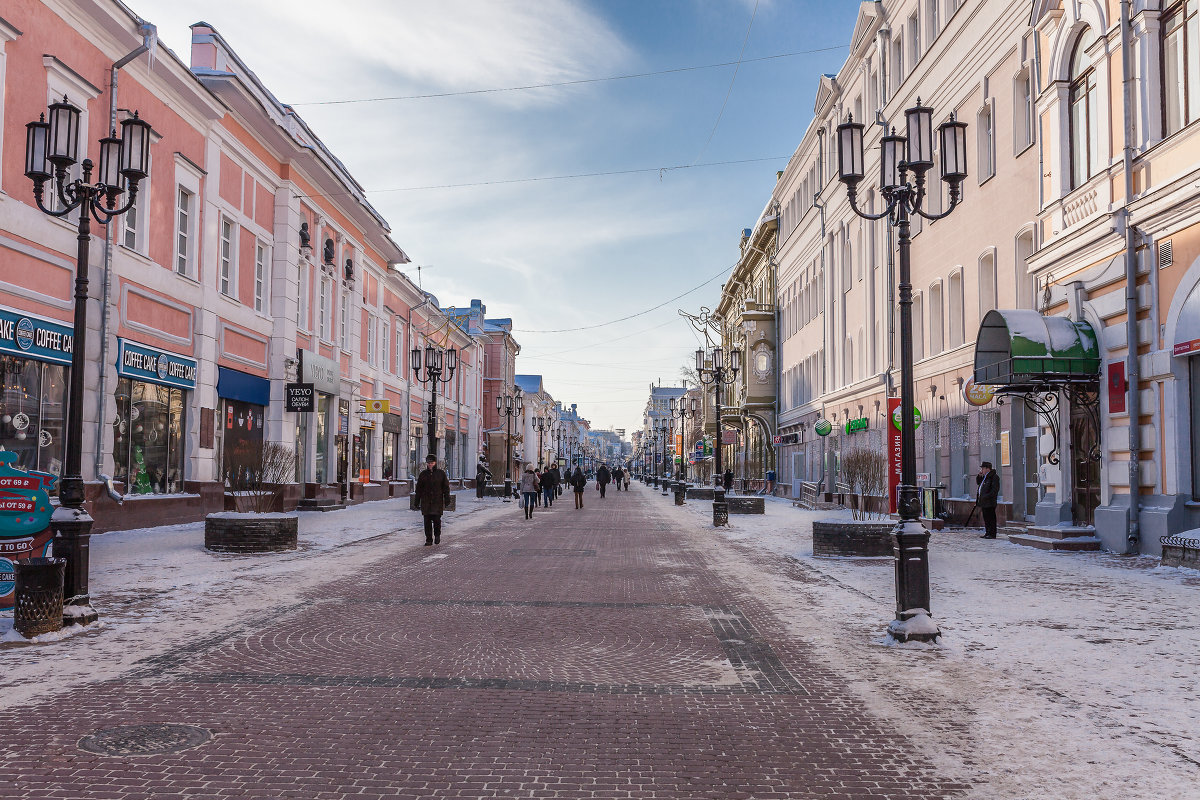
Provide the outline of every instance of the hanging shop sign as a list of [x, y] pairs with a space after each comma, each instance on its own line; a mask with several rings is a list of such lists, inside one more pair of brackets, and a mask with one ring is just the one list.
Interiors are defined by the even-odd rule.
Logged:
[[774, 438], [774, 444], [783, 446], [790, 445], [798, 443], [799, 439], [799, 433], [789, 433], [787, 434], [776, 435]]
[[66, 324], [7, 309], [0, 308], [0, 351], [38, 360], [61, 364], [70, 364], [73, 340], [73, 328]]
[[386, 399], [364, 399], [363, 413], [370, 414], [386, 414], [390, 413], [390, 401]]
[[962, 393], [965, 401], [969, 404], [977, 407], [986, 405], [992, 401], [995, 395], [995, 387], [991, 385], [981, 385], [976, 383], [973, 376], [966, 380], [962, 387]]
[[[902, 430], [902, 417], [899, 404], [892, 414], [892, 422], [894, 427], [898, 430]], [[913, 429], [915, 430], [920, 428], [922, 417], [920, 409], [914, 406], [913, 412], [914, 422]]]
[[341, 375], [339, 363], [309, 350], [300, 349], [301, 371], [301, 382], [313, 384], [316, 391], [326, 394], [334, 395], [338, 393]]
[[316, 408], [314, 383], [287, 383], [285, 387], [285, 410], [289, 412], [313, 412]]
[[845, 433], [850, 434], [867, 430], [868, 426], [868, 418], [863, 417], [849, 420], [845, 426]]
[[820, 418], [814, 424], [814, 431], [820, 436], [828, 436], [832, 431], [832, 424], [828, 419]]
[[726, 445], [737, 444], [738, 438], [736, 430], [726, 430], [722, 432], [722, 444]]
[[198, 369], [196, 360], [187, 357], [138, 344], [125, 339], [118, 339], [117, 362], [118, 374], [132, 379], [190, 390], [195, 388]]
[[[898, 489], [901, 483], [902, 471], [901, 459], [902, 451], [902, 438], [899, 426], [893, 425], [888, 431], [888, 489], [889, 513], [896, 513], [898, 504]], [[901, 405], [901, 399], [897, 397], [891, 397], [887, 399], [889, 415], [896, 419]]]

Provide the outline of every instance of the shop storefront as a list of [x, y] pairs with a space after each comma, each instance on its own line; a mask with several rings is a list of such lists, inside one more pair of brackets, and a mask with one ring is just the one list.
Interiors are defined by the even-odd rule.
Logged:
[[265, 378], [219, 366], [217, 392], [221, 402], [222, 468], [222, 480], [227, 488], [235, 487], [254, 477], [260, 467], [267, 407], [270, 401], [270, 382]]
[[387, 413], [382, 415], [383, 442], [382, 459], [382, 480], [386, 482], [399, 479], [401, 466], [403, 462], [403, 452], [401, 448], [402, 420], [398, 414]]
[[125, 485], [127, 494], [173, 494], [184, 491], [184, 438], [190, 394], [196, 386], [197, 362], [193, 359], [118, 338], [116, 399], [117, 415], [113, 425], [114, 478]]
[[18, 454], [12, 466], [26, 470], [39, 470], [56, 475], [60, 474], [63, 451], [67, 382], [73, 337], [70, 325], [0, 308], [0, 449]]
[[[299, 421], [297, 427], [297, 452], [302, 454], [302, 474], [311, 476], [315, 484], [325, 484], [332, 481], [330, 450], [330, 436], [335, 398], [339, 390], [340, 378], [340, 365], [335, 361], [305, 349], [299, 349], [301, 383], [311, 384], [316, 395], [315, 412], [298, 412]], [[311, 451], [307, 446], [310, 426], [315, 444]], [[309, 470], [310, 451], [312, 455], [312, 471]]]

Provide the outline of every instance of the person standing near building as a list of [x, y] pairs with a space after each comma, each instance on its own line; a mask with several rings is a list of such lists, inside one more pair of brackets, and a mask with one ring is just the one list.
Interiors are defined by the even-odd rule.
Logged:
[[1000, 482], [998, 474], [993, 468], [991, 462], [983, 461], [977, 477], [978, 487], [977, 504], [984, 520], [985, 532], [981, 538], [990, 539], [997, 539], [997, 510]]
[[575, 509], [583, 509], [583, 498], [587, 483], [587, 479], [581, 468], [577, 465], [574, 471], [571, 475], [569, 481], [574, 491], [575, 497]]
[[482, 499], [485, 495], [486, 488], [491, 476], [490, 471], [482, 460], [477, 464], [476, 477], [476, 491], [477, 499]]
[[557, 464], [555, 464], [545, 470], [542, 475], [542, 481], [543, 503], [548, 508], [552, 506], [556, 491], [559, 478]]
[[426, 541], [424, 546], [431, 546], [440, 542], [441, 530], [441, 517], [451, 498], [449, 482], [446, 473], [437, 467], [437, 457], [431, 453], [426, 460], [427, 468], [420, 473], [416, 484], [415, 501], [423, 516]]
[[520, 489], [522, 497], [522, 502], [526, 519], [531, 519], [536, 502], [540, 487], [540, 480], [535, 472], [532, 464], [527, 464], [525, 471], [520, 480]]
[[726, 469], [723, 476], [723, 487], [726, 492], [731, 492], [732, 490], [734, 475], [732, 469]]

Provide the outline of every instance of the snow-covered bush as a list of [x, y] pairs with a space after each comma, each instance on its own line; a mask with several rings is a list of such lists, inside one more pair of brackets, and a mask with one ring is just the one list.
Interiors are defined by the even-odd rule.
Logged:
[[[885, 516], [887, 483], [887, 460], [883, 452], [863, 448], [858, 448], [841, 453], [841, 472], [845, 483], [849, 485], [853, 496], [851, 504], [854, 519], [859, 520], [875, 519]], [[883, 498], [884, 503], [880, 503], [879, 498]]]

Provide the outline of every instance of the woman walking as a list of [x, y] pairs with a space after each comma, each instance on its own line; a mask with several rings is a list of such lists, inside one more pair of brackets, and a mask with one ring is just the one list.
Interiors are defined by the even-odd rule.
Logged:
[[533, 464], [527, 464], [526, 469], [520, 481], [520, 488], [526, 519], [531, 519], [536, 500], [540, 486], [540, 482], [533, 468]]
[[578, 465], [570, 477], [570, 483], [573, 488], [575, 496], [575, 509], [583, 509], [583, 498], [587, 483], [587, 479]]

